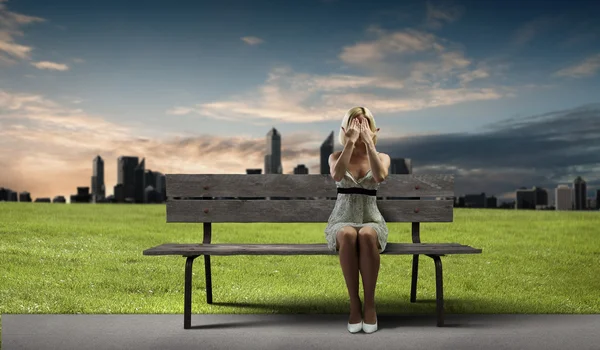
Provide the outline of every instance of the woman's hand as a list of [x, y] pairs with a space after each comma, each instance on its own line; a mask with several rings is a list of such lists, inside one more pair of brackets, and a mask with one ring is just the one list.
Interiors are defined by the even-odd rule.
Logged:
[[342, 129], [345, 134], [346, 138], [353, 142], [354, 143], [356, 143], [360, 135], [360, 127], [357, 119], [353, 119], [350, 124], [347, 131], [343, 126]]
[[374, 132], [372, 132], [368, 124], [368, 122], [365, 122], [360, 124], [360, 136], [364, 143], [368, 145], [374, 144], [373, 143], [373, 138], [380, 129], [379, 128]]

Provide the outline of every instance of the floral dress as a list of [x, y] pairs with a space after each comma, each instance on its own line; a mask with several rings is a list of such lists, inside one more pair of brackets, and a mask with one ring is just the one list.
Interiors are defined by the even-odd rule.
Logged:
[[[345, 226], [355, 227], [357, 231], [364, 226], [369, 226], [373, 228], [377, 234], [378, 241], [381, 247], [380, 253], [384, 251], [387, 243], [388, 231], [385, 221], [378, 208], [376, 201], [377, 197], [363, 194], [347, 193], [338, 193], [336, 203], [328, 220], [328, 223], [325, 229], [325, 236], [329, 250], [336, 251], [336, 234]], [[357, 187], [372, 190], [378, 190], [379, 184], [374, 179], [370, 169], [365, 176], [360, 179], [356, 180], [348, 170], [345, 175], [341, 180], [336, 182], [336, 188], [346, 188]]]

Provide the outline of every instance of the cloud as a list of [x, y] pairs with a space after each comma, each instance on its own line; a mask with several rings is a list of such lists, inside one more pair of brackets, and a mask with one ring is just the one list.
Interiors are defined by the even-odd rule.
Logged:
[[513, 37], [513, 43], [518, 46], [524, 45], [532, 41], [537, 37], [555, 27], [563, 21], [562, 18], [554, 16], [543, 16], [532, 20], [525, 23], [516, 30]]
[[23, 36], [23, 32], [21, 31], [21, 27], [38, 22], [44, 22], [43, 18], [25, 15], [9, 11], [6, 6], [6, 2], [0, 2], [0, 60], [4, 61], [18, 59], [29, 59], [32, 47], [20, 44], [15, 39]]
[[440, 134], [397, 138], [381, 138], [378, 142], [378, 150], [389, 154], [393, 157], [404, 157], [413, 159], [413, 172], [418, 173], [452, 173], [456, 175], [456, 192], [460, 194], [485, 192], [489, 195], [511, 193], [522, 186], [528, 187], [539, 186], [552, 190], [558, 183], [571, 183], [576, 176], [581, 175], [588, 183], [588, 188], [600, 188], [600, 140], [597, 136], [600, 132], [600, 104], [594, 104], [568, 110], [556, 111], [534, 116], [514, 118], [488, 125], [477, 133]]
[[39, 62], [32, 62], [31, 64], [37, 68], [40, 69], [56, 70], [61, 71], [65, 71], [69, 69], [69, 67], [65, 64], [58, 63], [46, 61], [41, 61]]
[[[111, 193], [116, 181], [116, 159], [122, 155], [146, 157], [147, 168], [165, 173], [245, 173], [245, 168], [262, 168], [264, 161], [264, 137], [220, 137], [209, 135], [156, 134], [156, 130], [148, 129], [146, 125], [116, 123], [57, 102], [40, 95], [0, 91], [0, 164], [7, 164], [0, 173], [0, 187], [7, 187], [17, 191], [30, 191], [33, 198], [41, 197], [68, 196], [76, 192], [76, 186], [89, 186], [93, 159], [98, 154], [105, 160], [107, 193]], [[297, 164], [302, 163], [307, 165], [313, 173], [319, 168], [319, 146], [326, 136], [300, 131], [283, 137], [282, 163], [286, 173], [290, 173]]]
[[251, 36], [245, 36], [247, 37], [242, 37], [241, 40], [242, 40], [248, 44], [251, 45], [256, 45], [264, 42], [264, 40], [257, 37]]
[[577, 64], [564, 68], [558, 71], [553, 75], [563, 77], [577, 78], [588, 77], [595, 75], [600, 68], [600, 54], [595, 54], [585, 59], [581, 62]]
[[[367, 30], [376, 38], [342, 48], [339, 57], [341, 61], [364, 72], [364, 74], [337, 74], [321, 75], [296, 72], [289, 66], [274, 67], [268, 74], [264, 83], [256, 88], [224, 99], [187, 106], [175, 106], [165, 112], [171, 115], [186, 115], [195, 114], [205, 117], [224, 120], [239, 120], [251, 123], [272, 120], [295, 123], [305, 123], [339, 119], [345, 113], [347, 105], [367, 105], [376, 113], [395, 113], [451, 105], [464, 102], [497, 99], [512, 95], [509, 88], [491, 85], [485, 86], [485, 79], [493, 76], [499, 70], [487, 64], [474, 62], [463, 54], [459, 45], [426, 32], [412, 29], [389, 33], [377, 27], [370, 26]], [[481, 86], [476, 88], [469, 85], [476, 79]]]
[[426, 27], [433, 29], [438, 29], [442, 27], [444, 23], [451, 23], [456, 21], [463, 15], [464, 11], [464, 7], [450, 4], [448, 3], [443, 4], [441, 3], [432, 3], [431, 1], [427, 1], [426, 6]]
[[[116, 181], [116, 159], [122, 155], [146, 157], [147, 168], [164, 173], [244, 173], [246, 168], [263, 168], [265, 137], [222, 137], [207, 135], [156, 134], [144, 125], [116, 123], [58, 103], [39, 95], [14, 93], [0, 90], [0, 164], [5, 164], [0, 175], [0, 185], [18, 191], [29, 190], [33, 197], [67, 196], [75, 192], [77, 186], [89, 186], [93, 157], [100, 155], [105, 159], [107, 192], [111, 193]], [[580, 174], [588, 183], [588, 189], [600, 188], [600, 126], [600, 103], [527, 117], [515, 117], [491, 124], [473, 133], [438, 133], [402, 135], [395, 130], [389, 130], [378, 139], [378, 150], [391, 156], [412, 158], [414, 173], [450, 173], [456, 175], [456, 191], [458, 195], [484, 192], [488, 195], [505, 196], [507, 200], [521, 186], [539, 186], [552, 190], [557, 184], [570, 182]], [[297, 164], [306, 164], [312, 173], [317, 173], [319, 164], [319, 147], [330, 131], [319, 134], [300, 130], [282, 135], [282, 161], [285, 173], [290, 173]]]

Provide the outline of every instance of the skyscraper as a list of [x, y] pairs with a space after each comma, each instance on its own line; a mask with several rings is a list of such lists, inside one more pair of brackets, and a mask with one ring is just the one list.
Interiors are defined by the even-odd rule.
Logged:
[[145, 158], [144, 157], [140, 163], [137, 166], [134, 171], [134, 199], [135, 203], [143, 203], [146, 201], [144, 200], [145, 196], [144, 195], [146, 186], [145, 185]]
[[265, 174], [282, 174], [281, 153], [281, 136], [279, 132], [273, 127], [267, 134], [266, 140], [266, 144], [267, 148], [265, 158]]
[[390, 165], [388, 172], [390, 174], [411, 174], [412, 172], [412, 163], [411, 159], [407, 158], [391, 158]]
[[555, 210], [572, 210], [573, 206], [573, 190], [569, 186], [565, 184], [560, 184], [555, 190]]
[[574, 210], [585, 210], [587, 206], [587, 188], [586, 183], [579, 175], [574, 181]]
[[91, 184], [92, 192], [92, 198], [93, 202], [104, 200], [105, 196], [104, 169], [104, 161], [99, 155], [93, 159], [93, 172]]
[[330, 167], [328, 163], [329, 157], [334, 151], [334, 132], [332, 131], [322, 144], [320, 148], [320, 174], [330, 174]]
[[[133, 201], [135, 197], [135, 170], [138, 165], [138, 157], [124, 156], [118, 157], [117, 173], [117, 185], [122, 185], [122, 197], [124, 201], [128, 199], [131, 201]], [[115, 200], [117, 200], [117, 196], [115, 193]]]

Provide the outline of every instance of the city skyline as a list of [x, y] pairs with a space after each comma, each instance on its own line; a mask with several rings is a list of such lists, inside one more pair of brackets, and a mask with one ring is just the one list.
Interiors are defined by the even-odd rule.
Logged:
[[[122, 155], [138, 155], [147, 169], [160, 169], [164, 173], [244, 173], [244, 169], [265, 167], [265, 132], [274, 127], [281, 133], [281, 169], [288, 174], [299, 164], [304, 164], [312, 174], [320, 172], [320, 147], [332, 131], [335, 150], [342, 148], [336, 137], [344, 112], [359, 104], [371, 109], [380, 128], [377, 149], [395, 158], [409, 158], [415, 174], [448, 173], [456, 175], [456, 193], [486, 192], [506, 201], [515, 200], [515, 190], [523, 186], [552, 189], [581, 175], [587, 181], [588, 196], [600, 187], [600, 105], [597, 94], [600, 89], [600, 24], [593, 15], [600, 10], [599, 2], [585, 1], [524, 2], [428, 1], [383, 2], [315, 1], [309, 4], [257, 1], [246, 7], [243, 2], [213, 3], [182, 2], [175, 6], [150, 2], [138, 7], [111, 0], [93, 3], [68, 0], [59, 8], [39, 1], [0, 1], [0, 185], [44, 197], [73, 194], [76, 186], [91, 186], [89, 160], [100, 154], [105, 161], [105, 189], [110, 193], [117, 180], [117, 158]], [[365, 19], [357, 23], [347, 23], [351, 17]]]
[[[104, 160], [98, 154], [92, 161], [91, 187], [77, 186], [77, 194], [70, 196], [70, 202], [115, 202], [120, 203], [128, 201], [134, 203], [163, 202], [166, 197], [166, 184], [164, 174], [145, 168], [145, 157], [140, 161], [138, 156], [119, 156], [117, 160], [117, 181], [112, 195], [106, 196], [104, 177]], [[489, 208], [505, 207], [506, 204], [512, 203], [516, 209], [542, 209], [554, 206], [558, 210], [583, 210], [599, 208], [600, 189], [595, 190], [587, 188], [587, 183], [580, 175], [573, 182], [573, 188], [566, 184], [557, 184], [553, 191], [537, 186], [529, 188], [523, 186], [515, 190], [514, 200], [503, 200], [494, 194], [490, 196], [473, 188], [470, 193], [455, 193], [455, 205], [460, 207]], [[245, 168], [245, 174], [282, 174], [281, 158], [282, 148], [281, 141], [283, 136], [273, 127], [266, 133], [266, 147], [264, 159], [264, 168]], [[334, 133], [332, 131], [323, 142], [319, 150], [319, 174], [329, 174], [328, 157], [334, 149], [333, 138]], [[391, 158], [388, 174], [413, 174], [412, 158]], [[1, 191], [10, 190], [12, 194], [3, 193], [0, 199], [12, 201], [18, 195], [19, 201], [32, 202], [30, 191], [17, 191], [0, 186]], [[287, 174], [309, 174], [309, 168], [299, 163]], [[52, 201], [50, 197], [37, 197], [35, 201], [49, 202], [54, 201], [65, 202], [64, 196], [56, 195]], [[273, 172], [274, 167], [278, 170]]]

